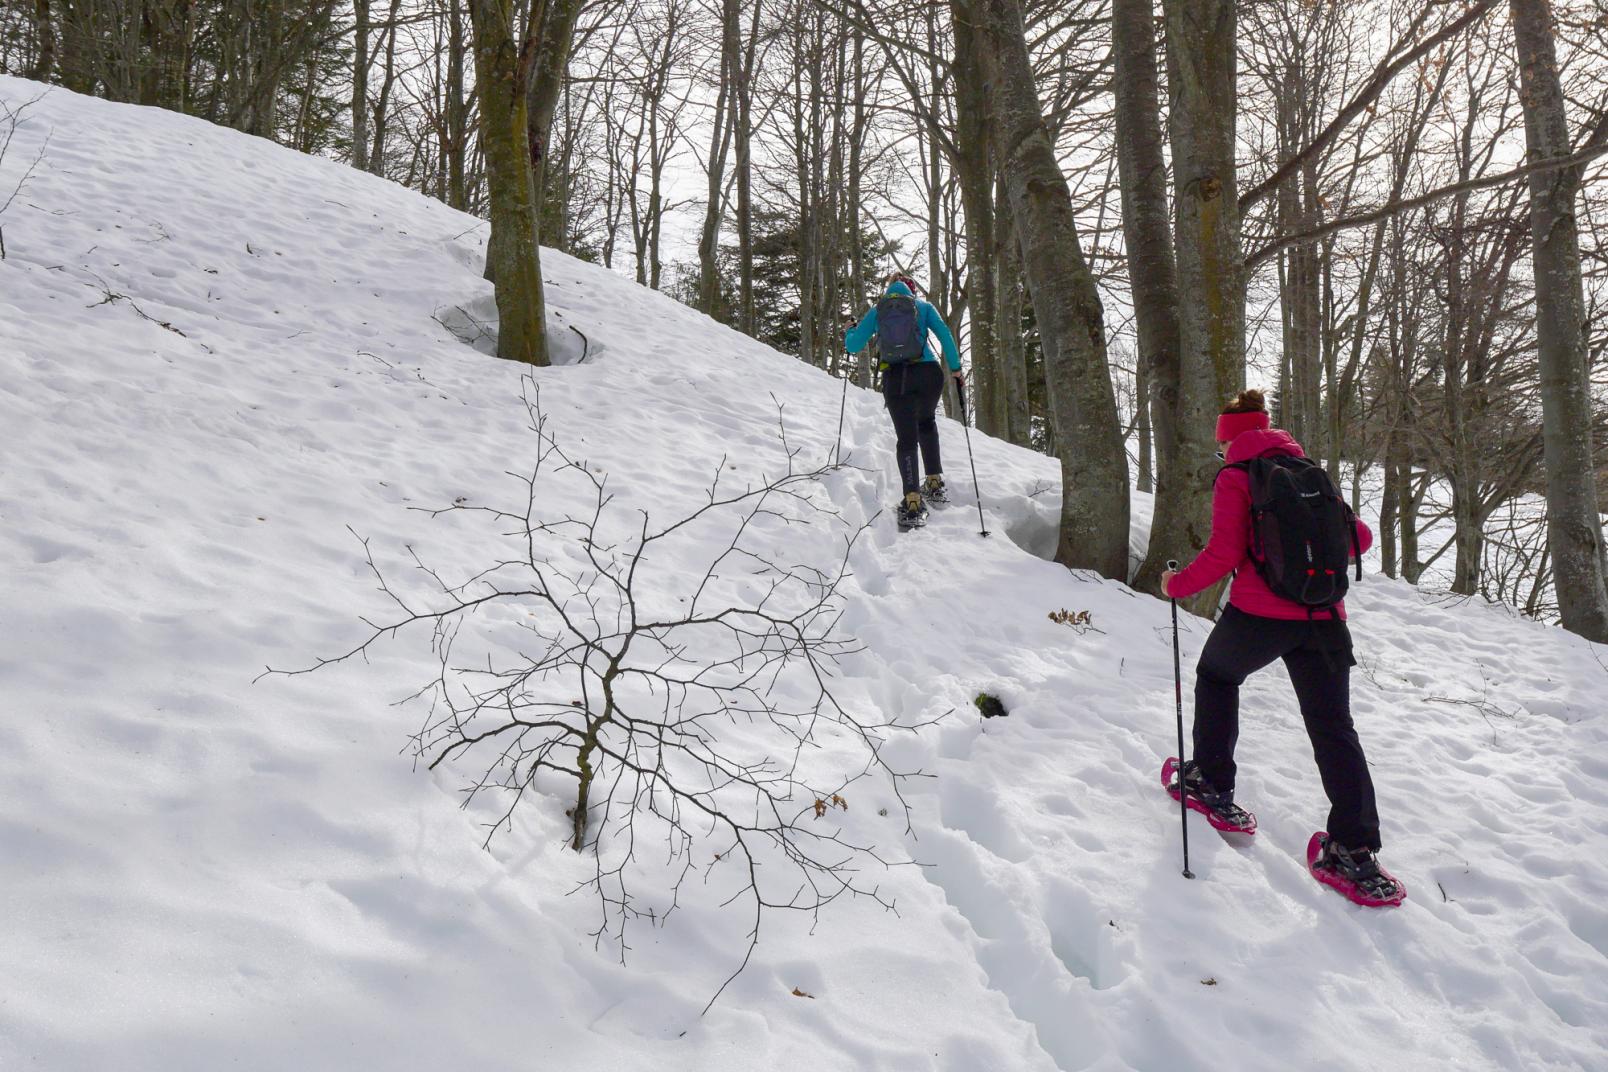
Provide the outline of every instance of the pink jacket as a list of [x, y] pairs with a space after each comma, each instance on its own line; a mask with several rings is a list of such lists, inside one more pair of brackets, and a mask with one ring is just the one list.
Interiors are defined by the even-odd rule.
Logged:
[[[1239, 469], [1222, 470], [1214, 486], [1212, 527], [1208, 543], [1195, 560], [1179, 571], [1168, 586], [1166, 594], [1174, 598], [1185, 598], [1206, 589], [1232, 571], [1237, 571], [1230, 592], [1230, 603], [1247, 614], [1286, 620], [1304, 620], [1309, 616], [1305, 607], [1274, 594], [1257, 572], [1250, 557], [1251, 517], [1250, 483], [1248, 473]], [[1242, 433], [1231, 442], [1225, 458], [1231, 464], [1266, 455], [1305, 457], [1302, 447], [1284, 430], [1270, 429]], [[1372, 545], [1373, 533], [1359, 517], [1357, 524], [1358, 547], [1365, 553]], [[1343, 601], [1335, 607], [1341, 620], [1346, 617]]]

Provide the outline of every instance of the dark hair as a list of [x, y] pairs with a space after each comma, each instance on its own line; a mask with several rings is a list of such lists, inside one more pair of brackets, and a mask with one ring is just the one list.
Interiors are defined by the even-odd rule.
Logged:
[[1258, 389], [1249, 389], [1241, 392], [1238, 397], [1228, 403], [1222, 412], [1226, 414], [1260, 412], [1266, 412], [1265, 394]]

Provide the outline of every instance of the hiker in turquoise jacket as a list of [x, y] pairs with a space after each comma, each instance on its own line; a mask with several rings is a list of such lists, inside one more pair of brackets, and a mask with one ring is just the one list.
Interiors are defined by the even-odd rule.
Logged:
[[[889, 280], [884, 296], [845, 335], [845, 351], [852, 355], [862, 350], [876, 333], [879, 337], [883, 397], [896, 431], [896, 455], [904, 493], [896, 518], [901, 529], [924, 525], [928, 503], [948, 502], [941, 466], [936, 411], [944, 389], [944, 366], [963, 388], [964, 383], [959, 352], [952, 333], [931, 304], [914, 298], [914, 281], [896, 272]], [[937, 336], [942, 350], [943, 364], [930, 346], [929, 334]], [[918, 466], [918, 447], [921, 468], [927, 473], [923, 484]]]

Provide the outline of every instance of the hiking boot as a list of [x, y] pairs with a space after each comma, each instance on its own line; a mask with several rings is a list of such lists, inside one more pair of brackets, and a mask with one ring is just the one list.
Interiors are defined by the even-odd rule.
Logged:
[[906, 495], [897, 508], [896, 519], [899, 528], [903, 530], [920, 527], [926, 524], [928, 511], [919, 492], [911, 492]]
[[[1233, 790], [1218, 790], [1202, 775], [1195, 760], [1183, 763], [1181, 778], [1190, 808], [1204, 813], [1214, 828], [1231, 832], [1255, 832], [1256, 822], [1254, 815], [1234, 802]], [[1179, 791], [1179, 776], [1175, 774], [1168, 787], [1168, 792], [1176, 798]]]
[[1326, 872], [1346, 882], [1366, 899], [1362, 903], [1386, 904], [1399, 902], [1405, 892], [1401, 882], [1380, 867], [1374, 852], [1366, 848], [1347, 848], [1331, 838], [1323, 835], [1320, 854], [1312, 864], [1313, 872]]
[[927, 475], [921, 494], [925, 502], [935, 505], [943, 505], [950, 502], [945, 481], [941, 474]]

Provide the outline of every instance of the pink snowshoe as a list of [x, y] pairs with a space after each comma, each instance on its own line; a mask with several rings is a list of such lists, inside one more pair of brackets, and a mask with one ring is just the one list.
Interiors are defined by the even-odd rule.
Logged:
[[[1197, 778], [1191, 782], [1186, 801], [1187, 807], [1204, 815], [1211, 826], [1222, 832], [1249, 835], [1255, 833], [1257, 826], [1255, 815], [1233, 803], [1230, 794], [1217, 793], [1200, 784]], [[1177, 757], [1169, 757], [1164, 763], [1161, 772], [1161, 783], [1175, 801], [1179, 796], [1178, 774], [1180, 765]]]
[[1371, 851], [1351, 852], [1332, 842], [1326, 832], [1319, 831], [1311, 837], [1307, 850], [1307, 860], [1310, 871], [1318, 881], [1337, 890], [1355, 904], [1370, 907], [1387, 907], [1401, 904], [1407, 893], [1405, 885], [1380, 866]]

